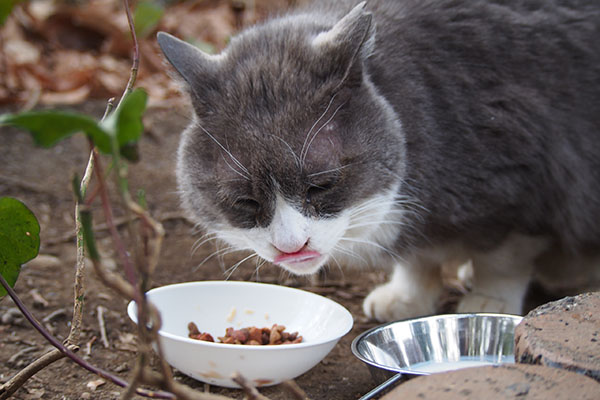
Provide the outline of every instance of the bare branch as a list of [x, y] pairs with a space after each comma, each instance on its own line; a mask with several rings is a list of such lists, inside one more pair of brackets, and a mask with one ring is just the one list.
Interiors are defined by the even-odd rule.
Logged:
[[247, 396], [249, 400], [269, 400], [268, 398], [259, 393], [257, 389], [247, 381], [244, 377], [237, 373], [232, 376], [233, 381], [240, 385], [242, 389]]

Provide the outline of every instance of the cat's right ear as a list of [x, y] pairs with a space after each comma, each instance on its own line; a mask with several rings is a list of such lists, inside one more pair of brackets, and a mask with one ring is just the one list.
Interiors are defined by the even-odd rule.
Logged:
[[214, 75], [218, 67], [219, 59], [223, 56], [214, 56], [203, 52], [194, 46], [167, 33], [163, 32], [158, 32], [157, 37], [157, 41], [166, 58], [189, 85], [192, 90], [198, 87], [202, 87], [204, 83], [214, 81]]
[[363, 61], [369, 56], [373, 49], [375, 41], [375, 28], [372, 22], [372, 14], [365, 9], [366, 2], [363, 1], [356, 6], [329, 30], [322, 32], [315, 37], [312, 42], [313, 48], [327, 59], [331, 60], [334, 67], [342, 77], [342, 81], [361, 79]]

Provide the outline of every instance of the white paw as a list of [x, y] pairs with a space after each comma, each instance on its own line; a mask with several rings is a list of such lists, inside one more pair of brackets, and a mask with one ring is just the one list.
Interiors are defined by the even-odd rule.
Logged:
[[399, 320], [431, 314], [434, 312], [435, 299], [425, 295], [416, 297], [409, 296], [395, 285], [388, 283], [374, 289], [365, 299], [363, 303], [363, 310], [367, 317], [381, 322], [385, 322]]
[[497, 313], [520, 314], [521, 312], [520, 307], [515, 304], [511, 304], [505, 300], [476, 293], [471, 293], [464, 296], [459, 303], [457, 310], [458, 313], [471, 313], [480, 312]]

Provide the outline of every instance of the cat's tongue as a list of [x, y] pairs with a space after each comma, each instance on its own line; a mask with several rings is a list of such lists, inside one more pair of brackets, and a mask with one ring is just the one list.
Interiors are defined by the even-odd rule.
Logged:
[[294, 253], [283, 253], [277, 256], [272, 262], [276, 264], [287, 263], [298, 263], [308, 261], [320, 257], [321, 255], [319, 252], [306, 250], [301, 250]]

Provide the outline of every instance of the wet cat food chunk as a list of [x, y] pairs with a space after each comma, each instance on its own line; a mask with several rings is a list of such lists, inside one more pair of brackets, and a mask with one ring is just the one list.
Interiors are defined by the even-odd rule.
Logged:
[[[218, 342], [228, 344], [253, 345], [273, 345], [301, 343], [303, 339], [297, 332], [290, 333], [285, 331], [285, 326], [275, 324], [271, 327], [258, 328], [253, 326], [237, 329], [230, 327], [226, 329], [225, 336], [217, 337]], [[215, 342], [210, 334], [200, 332], [194, 322], [188, 324], [189, 337], [193, 339]]]
[[208, 333], [206, 333], [200, 332], [195, 323], [191, 322], [188, 325], [188, 337], [192, 339], [198, 340], [202, 340], [211, 342], [215, 342], [213, 336]]

